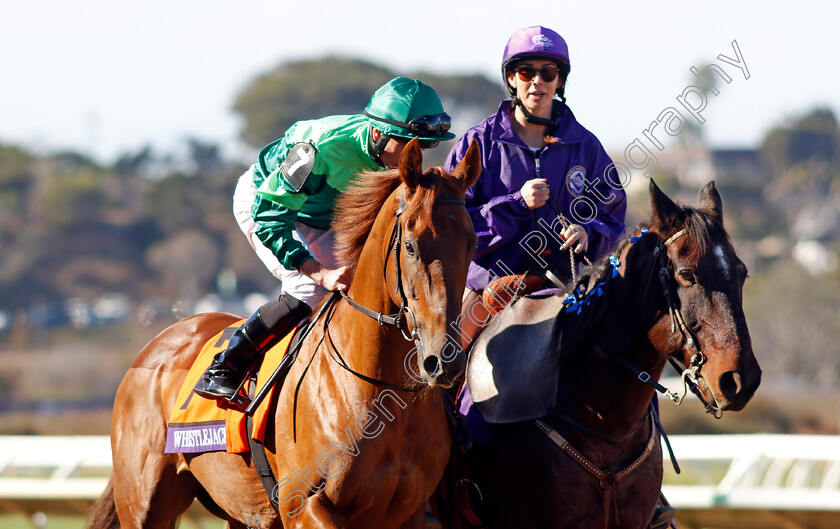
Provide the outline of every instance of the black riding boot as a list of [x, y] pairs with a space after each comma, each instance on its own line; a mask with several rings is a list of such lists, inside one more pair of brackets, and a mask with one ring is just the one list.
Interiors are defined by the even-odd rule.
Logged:
[[309, 306], [293, 297], [284, 294], [277, 300], [270, 301], [261, 307], [234, 332], [226, 350], [215, 355], [213, 362], [198, 381], [194, 388], [196, 394], [212, 399], [231, 399], [248, 373], [250, 367], [256, 364], [259, 357], [279, 339], [286, 335], [299, 321], [312, 314]]

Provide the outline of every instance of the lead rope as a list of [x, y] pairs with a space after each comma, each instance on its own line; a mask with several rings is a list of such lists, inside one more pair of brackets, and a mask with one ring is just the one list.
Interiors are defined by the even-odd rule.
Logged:
[[[548, 203], [565, 229], [571, 228], [574, 225], [565, 217], [560, 208], [556, 198], [549, 188], [549, 199]], [[568, 250], [570, 259], [570, 267], [572, 279], [572, 285], [577, 285], [577, 275], [574, 249], [570, 246]], [[553, 273], [546, 269], [546, 275], [552, 274], [549, 278], [553, 283], [557, 284], [559, 281]], [[588, 265], [592, 265], [592, 263], [587, 256], [582, 254], [581, 257]]]

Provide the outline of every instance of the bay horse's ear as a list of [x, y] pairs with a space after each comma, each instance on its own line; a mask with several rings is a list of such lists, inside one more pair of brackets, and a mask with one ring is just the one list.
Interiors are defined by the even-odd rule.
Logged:
[[481, 153], [477, 141], [473, 139], [464, 157], [455, 168], [452, 173], [461, 183], [464, 192], [476, 182], [482, 171]]
[[651, 177], [650, 181], [649, 192], [652, 211], [651, 227], [662, 235], [670, 228], [675, 228], [683, 223], [684, 219], [684, 215], [680, 207], [675, 204], [655, 183]]
[[415, 136], [404, 148], [400, 159], [398, 171], [401, 179], [409, 189], [414, 190], [419, 183], [423, 173], [422, 168], [422, 152], [419, 145], [419, 141]]
[[704, 209], [713, 215], [719, 222], [723, 223], [723, 210], [722, 201], [718, 191], [716, 189], [714, 181], [710, 181], [699, 191], [699, 204], [702, 209]]

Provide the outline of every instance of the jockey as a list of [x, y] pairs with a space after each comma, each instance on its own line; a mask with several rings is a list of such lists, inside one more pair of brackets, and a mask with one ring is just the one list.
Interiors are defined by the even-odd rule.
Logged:
[[266, 146], [260, 153], [257, 160], [239, 180], [234, 195], [234, 214], [240, 227], [265, 265], [282, 283], [282, 295], [259, 308], [233, 335], [226, 350], [216, 355], [213, 362], [195, 386], [196, 393], [210, 399], [232, 398], [251, 367], [259, 361], [264, 351], [308, 315], [328, 291], [348, 289], [354, 270], [337, 264], [334, 257], [334, 238], [330, 226], [335, 198], [351, 184], [358, 172], [396, 168], [408, 140], [418, 137], [422, 148], [431, 148], [455, 136], [448, 131], [451, 123], [436, 92], [420, 81], [398, 76], [381, 87], [373, 94], [363, 114], [333, 116], [294, 123], [281, 138]]
[[[568, 249], [593, 260], [608, 252], [624, 234], [626, 198], [611, 160], [595, 135], [579, 124], [567, 103], [564, 95], [570, 64], [567, 44], [559, 34], [540, 25], [517, 30], [508, 41], [503, 54], [501, 69], [503, 82], [511, 98], [502, 101], [497, 112], [469, 130], [452, 148], [444, 167], [451, 171], [463, 157], [472, 140], [477, 140], [481, 149], [483, 170], [478, 181], [466, 194], [467, 207], [479, 239], [467, 277], [468, 294], [463, 305], [467, 308], [494, 279], [514, 274], [536, 273], [525, 276], [525, 293], [543, 288], [546, 276], [565, 281], [572, 274]], [[463, 318], [461, 331], [466, 345], [490, 319], [493, 310], [481, 317], [482, 307], [472, 307], [472, 317]]]

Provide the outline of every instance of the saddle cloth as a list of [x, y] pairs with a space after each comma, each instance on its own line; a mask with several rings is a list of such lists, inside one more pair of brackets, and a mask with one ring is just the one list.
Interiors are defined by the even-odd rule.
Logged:
[[[211, 363], [215, 355], [226, 348], [233, 333], [245, 320], [240, 320], [216, 335], [205, 344], [189, 371], [178, 395], [175, 408], [170, 417], [167, 429], [165, 453], [198, 453], [214, 451], [226, 451], [230, 453], [249, 453], [249, 444], [246, 431], [246, 417], [243, 412], [232, 408], [219, 406], [220, 401], [204, 398], [194, 393], [193, 389], [198, 380]], [[257, 379], [256, 392], [263, 386], [285, 355], [294, 334], [293, 330], [265, 354]], [[272, 388], [255, 412], [253, 418], [253, 438], [262, 442], [265, 434], [269, 405], [276, 388]], [[250, 381], [245, 384], [247, 391]]]
[[524, 297], [501, 312], [496, 318], [479, 336], [470, 354], [466, 371], [466, 383], [471, 399], [462, 400], [462, 412], [466, 415], [472, 411], [463, 409], [474, 403], [484, 421], [495, 424], [530, 420], [546, 416], [557, 400], [559, 375], [559, 359], [557, 354], [548, 348], [555, 317], [563, 306], [561, 297], [551, 296], [541, 299]]

